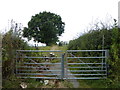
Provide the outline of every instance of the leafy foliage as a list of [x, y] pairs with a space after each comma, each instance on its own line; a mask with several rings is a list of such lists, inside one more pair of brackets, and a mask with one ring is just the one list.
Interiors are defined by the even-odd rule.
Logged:
[[[107, 49], [109, 50], [109, 56], [110, 56], [108, 61], [109, 65], [109, 70], [108, 74], [109, 80], [108, 79], [109, 86], [114, 87], [119, 87], [119, 85], [116, 85], [120, 83], [120, 65], [119, 67], [120, 63], [120, 28], [117, 27], [117, 23], [115, 22], [112, 27], [113, 28], [101, 28], [97, 27], [100, 28], [95, 30], [90, 30], [90, 31], [84, 34], [78, 38], [74, 40], [72, 40], [69, 42], [68, 49], [83, 50], [92, 50]], [[96, 54], [97, 56], [97, 53]]]
[[[120, 84], [120, 28], [118, 28], [115, 22], [115, 27], [113, 29], [112, 34], [113, 32], [112, 39], [111, 52], [112, 55], [110, 56], [112, 56], [111, 59], [110, 63], [112, 67], [111, 70], [112, 75], [110, 76], [113, 78], [113, 82], [112, 83], [116, 86], [114, 87], [119, 87], [116, 85], [116, 81], [118, 85], [118, 82]], [[118, 86], [120, 87], [120, 85]]]
[[66, 23], [62, 22], [62, 20], [60, 16], [53, 13], [47, 12], [44, 11], [44, 12], [37, 14], [34, 16], [33, 15], [31, 19], [28, 23], [28, 28], [25, 27], [23, 31], [23, 36], [28, 38], [29, 40], [33, 38], [34, 40], [35, 41], [43, 43], [47, 43], [45, 44], [48, 45], [55, 44], [58, 39], [58, 36], [62, 36], [60, 35], [64, 32], [64, 28], [65, 24]]
[[13, 31], [14, 30], [10, 30], [10, 31], [3, 35], [2, 44], [2, 64], [3, 78], [7, 79], [9, 76], [14, 74], [15, 68], [15, 64], [16, 50], [19, 49], [27, 49], [28, 46], [27, 43], [18, 36], [14, 36]]
[[85, 50], [89, 49], [87, 50], [92, 49], [90, 50], [98, 49], [102, 49], [103, 39], [103, 34], [105, 39], [104, 40], [105, 44], [104, 42], [104, 49], [110, 49], [111, 41], [112, 40], [111, 37], [112, 33], [111, 30], [103, 29], [101, 30], [92, 30], [87, 33], [84, 34], [77, 39], [73, 40], [71, 40], [69, 44], [68, 49], [79, 49], [83, 50], [81, 49]]

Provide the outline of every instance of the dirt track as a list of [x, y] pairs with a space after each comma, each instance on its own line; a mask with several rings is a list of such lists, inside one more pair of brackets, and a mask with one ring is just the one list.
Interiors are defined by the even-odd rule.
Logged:
[[[77, 80], [74, 79], [73, 80], [67, 80], [68, 82], [71, 82], [73, 85], [74, 88], [79, 88], [79, 82]], [[67, 74], [72, 74], [69, 70], [67, 71], [67, 69], [65, 64], [65, 78], [75, 78], [75, 76], [71, 75], [67, 76]], [[50, 67], [51, 70], [60, 70], [61, 67], [61, 64], [60, 65], [54, 65], [54, 66]], [[50, 50], [59, 50], [59, 47], [58, 46], [52, 46]], [[56, 74], [61, 74], [61, 72], [51, 72]], [[66, 63], [65, 63], [66, 64]], [[60, 77], [60, 76], [59, 77]]]
[[59, 47], [54, 45], [55, 46], [52, 46], [50, 50], [59, 50]]

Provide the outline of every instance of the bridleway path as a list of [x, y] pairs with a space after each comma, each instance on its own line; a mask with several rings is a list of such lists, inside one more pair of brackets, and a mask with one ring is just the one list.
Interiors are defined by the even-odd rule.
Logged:
[[[67, 81], [72, 83], [74, 88], [79, 88], [79, 82], [75, 79], [67, 79], [65, 80], [69, 80]], [[64, 68], [65, 66], [64, 72], [65, 70], [65, 78], [74, 78], [76, 77], [73, 75], [69, 75], [69, 77], [66, 75], [68, 74], [72, 74], [68, 69], [67, 71], [66, 65], [66, 61], [64, 65], [65, 65]], [[51, 65], [50, 70], [61, 70], [61, 63], [60, 65], [56, 65], [56, 64], [52, 66]], [[52, 46], [50, 50], [59, 50], [59, 47], [57, 46]], [[61, 72], [51, 72], [57, 74], [61, 74]], [[58, 77], [60, 77], [59, 75]]]

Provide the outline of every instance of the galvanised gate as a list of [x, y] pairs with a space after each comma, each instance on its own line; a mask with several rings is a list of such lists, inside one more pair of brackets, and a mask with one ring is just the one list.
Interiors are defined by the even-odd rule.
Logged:
[[24, 78], [33, 78], [50, 79], [103, 79], [107, 78], [107, 63], [108, 51], [106, 50], [69, 50], [65, 51], [55, 50], [17, 50], [16, 53], [16, 73], [17, 77]]

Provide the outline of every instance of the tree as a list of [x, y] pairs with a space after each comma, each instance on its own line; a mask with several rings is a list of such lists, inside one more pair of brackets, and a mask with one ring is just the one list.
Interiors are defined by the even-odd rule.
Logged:
[[35, 41], [43, 43], [46, 43], [47, 47], [48, 46], [52, 44], [55, 44], [58, 40], [58, 36], [62, 36], [60, 35], [64, 32], [64, 28], [65, 24], [66, 23], [62, 22], [62, 20], [60, 16], [53, 13], [48, 12], [44, 11], [44, 12], [37, 14], [34, 16], [33, 15], [31, 19], [28, 23], [28, 29], [26, 26], [23, 31], [23, 36], [28, 38], [28, 40], [31, 40], [33, 37], [34, 41]]

